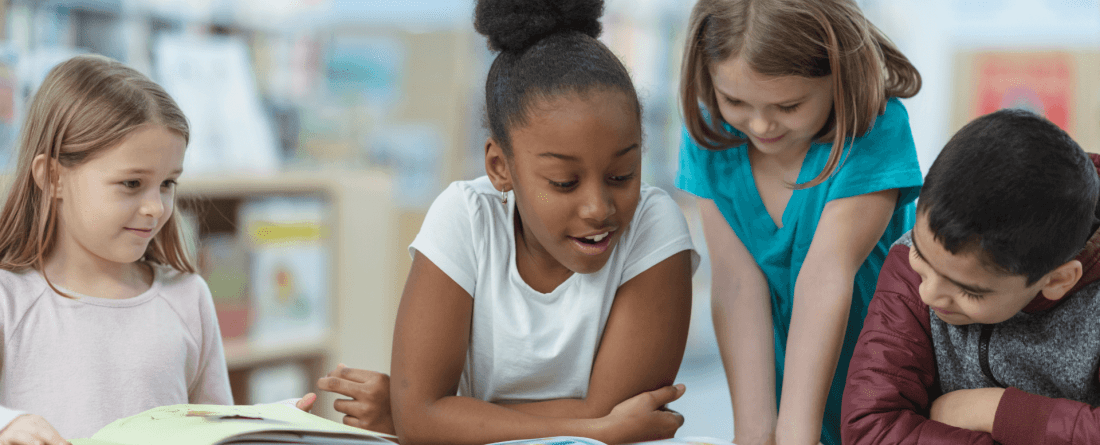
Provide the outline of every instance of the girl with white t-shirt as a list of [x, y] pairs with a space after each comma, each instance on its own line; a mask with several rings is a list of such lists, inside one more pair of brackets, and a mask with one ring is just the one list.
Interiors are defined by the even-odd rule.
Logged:
[[691, 300], [691, 276], [698, 261], [681, 210], [664, 191], [641, 184], [641, 105], [625, 67], [598, 39], [602, 0], [484, 0], [477, 2], [475, 28], [489, 37], [490, 47], [500, 52], [489, 71], [486, 87], [486, 105], [491, 135], [486, 144], [486, 177], [452, 183], [434, 202], [410, 250], [414, 259], [400, 305], [394, 339], [391, 384], [393, 424], [403, 443], [481, 444], [512, 439], [562, 435], [585, 436], [616, 444], [672, 436], [683, 420], [679, 414], [661, 408], [684, 393], [683, 385], [671, 386], [685, 349]]

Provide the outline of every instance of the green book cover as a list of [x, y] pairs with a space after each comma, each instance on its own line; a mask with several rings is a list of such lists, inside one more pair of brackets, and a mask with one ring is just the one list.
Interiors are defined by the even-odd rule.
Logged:
[[282, 404], [228, 406], [183, 404], [158, 407], [133, 416], [117, 420], [102, 428], [89, 439], [77, 439], [69, 441], [74, 445], [162, 445], [297, 444], [319, 444], [362, 445], [375, 444], [394, 445], [396, 437], [348, 426]]

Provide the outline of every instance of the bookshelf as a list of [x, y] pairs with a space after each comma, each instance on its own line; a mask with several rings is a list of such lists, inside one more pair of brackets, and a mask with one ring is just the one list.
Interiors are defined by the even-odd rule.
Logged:
[[[306, 172], [289, 172], [267, 175], [234, 175], [183, 177], [176, 193], [179, 209], [192, 215], [199, 238], [214, 233], [241, 232], [238, 210], [249, 202], [276, 197], [309, 197], [318, 199], [326, 205], [323, 242], [329, 259], [326, 280], [330, 295], [326, 296], [328, 320], [320, 336], [271, 342], [249, 335], [226, 339], [224, 345], [236, 404], [256, 403], [248, 389], [256, 371], [271, 366], [295, 364], [305, 370], [307, 390], [314, 392], [316, 380], [341, 363], [356, 367], [388, 372], [394, 320], [401, 287], [409, 263], [401, 234], [402, 216], [392, 205], [390, 176], [376, 171], [319, 170]], [[320, 394], [313, 413], [338, 421], [343, 416], [332, 409], [334, 394]]]

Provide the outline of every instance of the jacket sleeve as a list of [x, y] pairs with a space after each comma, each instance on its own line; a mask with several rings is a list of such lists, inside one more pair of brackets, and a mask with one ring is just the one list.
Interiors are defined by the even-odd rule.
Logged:
[[1100, 443], [1100, 407], [1095, 408], [1086, 403], [1065, 399], [1056, 399], [1028, 393], [1011, 387], [1006, 389], [997, 408], [993, 428], [993, 438], [999, 442], [1008, 445], [1023, 444], [1027, 445], [1041, 443], [1046, 445], [1065, 444], [1091, 444]]
[[908, 265], [909, 246], [897, 245], [891, 249], [881, 271], [876, 292], [871, 303], [851, 361], [842, 403], [841, 433], [844, 444], [993, 444], [993, 437], [989, 434], [954, 427], [928, 419], [931, 402], [939, 395], [928, 308], [921, 302], [918, 291], [920, 278]]

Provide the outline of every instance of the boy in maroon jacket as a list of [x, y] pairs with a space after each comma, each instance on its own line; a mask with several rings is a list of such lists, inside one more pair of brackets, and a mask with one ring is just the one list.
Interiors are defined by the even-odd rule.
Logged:
[[1097, 216], [1100, 181], [1097, 173], [1100, 157], [1090, 157], [1064, 132], [1040, 117], [1020, 110], [1003, 110], [979, 118], [961, 129], [948, 143], [930, 169], [918, 201], [916, 226], [893, 246], [885, 262], [850, 367], [842, 405], [842, 435], [844, 444], [880, 443], [964, 444], [1100, 444], [1100, 361], [1100, 221]]

